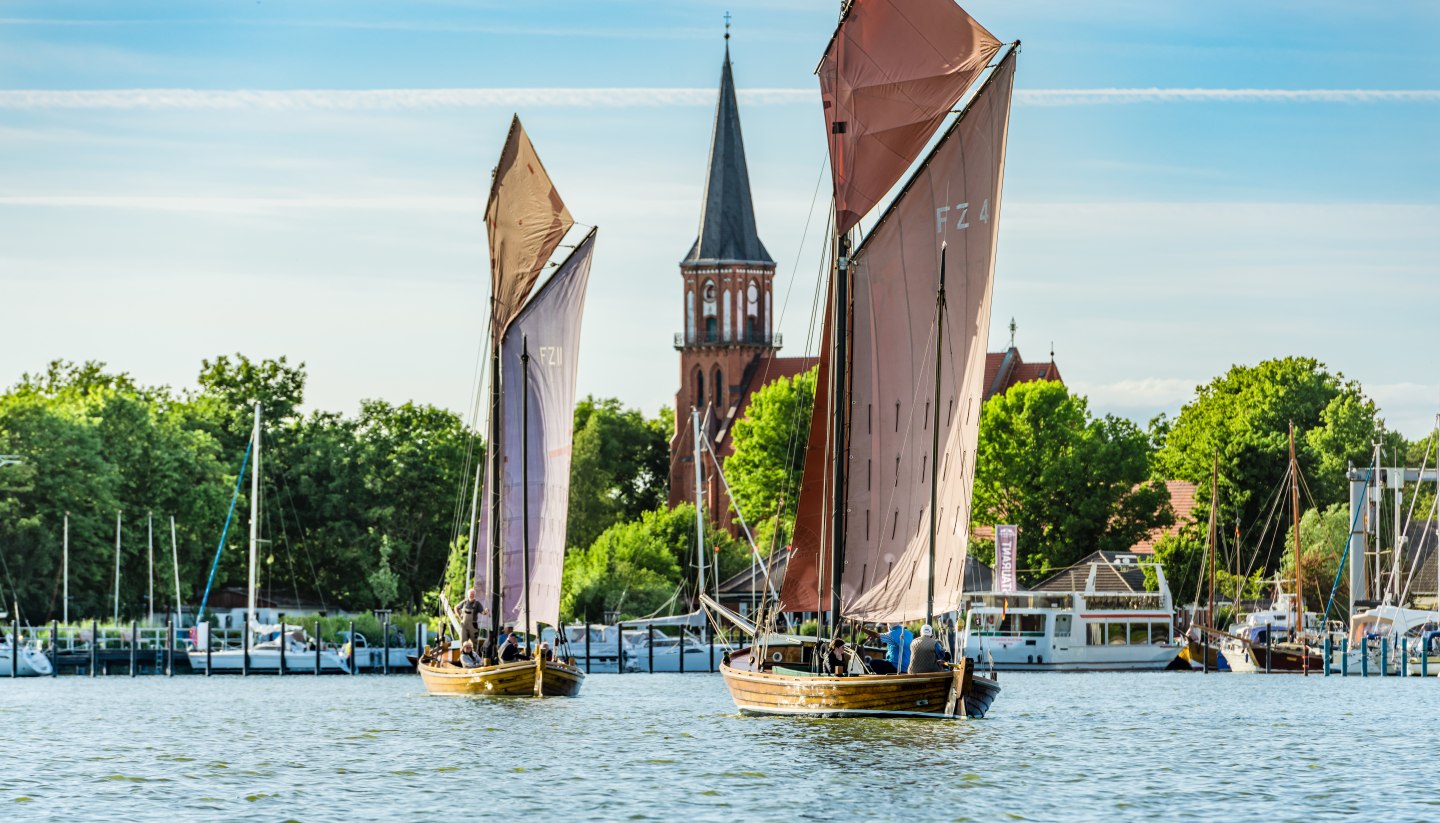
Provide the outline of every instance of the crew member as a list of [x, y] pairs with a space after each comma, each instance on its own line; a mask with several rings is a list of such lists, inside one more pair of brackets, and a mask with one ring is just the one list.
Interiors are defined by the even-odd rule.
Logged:
[[921, 627], [920, 636], [911, 643], [907, 673], [913, 674], [943, 671], [940, 662], [943, 651], [935, 637], [933, 629], [928, 623]]

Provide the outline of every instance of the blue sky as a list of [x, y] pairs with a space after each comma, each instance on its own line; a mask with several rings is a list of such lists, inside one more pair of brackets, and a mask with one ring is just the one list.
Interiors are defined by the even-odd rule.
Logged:
[[[11, 2], [0, 2], [0, 384], [57, 357], [104, 360], [144, 381], [191, 385], [201, 357], [232, 351], [305, 360], [311, 368], [309, 405], [352, 412], [363, 396], [467, 408], [489, 272], [481, 217], [489, 176], [512, 111], [518, 111], [577, 220], [601, 227], [586, 322], [580, 389], [653, 410], [672, 399], [679, 369], [669, 339], [680, 327], [678, 262], [695, 236], [721, 53], [722, 14], [734, 13], [732, 49], [761, 236], [778, 262], [788, 354], [799, 354], [811, 323], [825, 202], [814, 200], [825, 152], [812, 70], [833, 26], [835, 2], [304, 2]], [[1053, 343], [1064, 378], [1099, 410], [1149, 420], [1231, 365], [1289, 354], [1312, 355], [1364, 385], [1392, 425], [1414, 438], [1429, 430], [1440, 402], [1440, 7], [1432, 3], [968, 2], [966, 4], [1001, 40], [1023, 39], [1002, 218], [992, 348], [1005, 346], [1012, 315], [1022, 356], [1044, 359]]]

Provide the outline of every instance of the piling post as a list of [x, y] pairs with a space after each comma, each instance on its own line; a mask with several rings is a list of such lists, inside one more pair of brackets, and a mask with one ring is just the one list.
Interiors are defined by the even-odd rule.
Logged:
[[242, 676], [248, 676], [250, 659], [249, 652], [250, 648], [249, 627], [247, 618], [246, 624], [242, 630]]
[[314, 643], [315, 647], [314, 664], [314, 674], [318, 677], [321, 673], [321, 662], [322, 644], [320, 622], [317, 620], [314, 625]]
[[1388, 637], [1381, 637], [1380, 642], [1380, 647], [1381, 663], [1379, 676], [1383, 678], [1387, 676], [1389, 651]]
[[1361, 637], [1361, 674], [1362, 678], [1368, 677], [1368, 636]]
[[18, 660], [21, 650], [19, 636], [19, 624], [18, 617], [12, 619], [11, 638], [11, 670], [10, 675], [12, 679], [18, 677]]
[[1323, 672], [1326, 677], [1330, 676], [1330, 666], [1332, 658], [1332, 640], [1331, 636], [1327, 634], [1324, 640], [1324, 659]]
[[1341, 674], [1342, 678], [1348, 675], [1348, 637], [1341, 638]]
[[646, 633], [648, 656], [648, 661], [649, 673], [654, 674], [654, 653], [653, 634], [654, 630], [653, 623], [647, 627]]
[[1265, 668], [1264, 670], [1266, 674], [1271, 673], [1271, 660], [1272, 640], [1270, 631], [1267, 627], [1266, 634], [1266, 640], [1265, 645], [1266, 655]]
[[279, 661], [278, 676], [284, 676], [286, 665], [286, 649], [288, 639], [284, 613], [278, 614], [279, 632]]
[[173, 625], [171, 617], [167, 615], [165, 623], [166, 638], [165, 645], [165, 672], [167, 677], [173, 677], [174, 669], [174, 634]]
[[212, 673], [212, 659], [213, 639], [207, 622], [205, 636], [205, 676], [210, 677]]
[[129, 676], [133, 678], [136, 674], [137, 662], [138, 631], [137, 628], [137, 621], [132, 620], [131, 628], [129, 656]]
[[1403, 637], [1400, 639], [1399, 670], [1399, 675], [1402, 677], [1408, 676], [1408, 637]]
[[99, 643], [98, 620], [92, 619], [92, 637], [90, 645], [90, 655], [89, 676], [94, 677], [97, 673], [97, 667], [98, 657], [97, 648]]
[[381, 623], [382, 637], [382, 673], [389, 675], [389, 629], [391, 625], [388, 618]]
[[58, 623], [52, 619], [50, 634], [51, 657], [52, 667], [52, 677], [58, 676], [59, 667], [58, 652]]
[[714, 674], [715, 668], [715, 645], [714, 628], [713, 624], [707, 621], [706, 626], [709, 654], [709, 671]]
[[1202, 674], [1208, 674], [1210, 670], [1209, 665], [1210, 636], [1201, 628]]
[[358, 661], [358, 651], [355, 640], [355, 624], [353, 620], [349, 622], [350, 668], [350, 672], [352, 676], [357, 674], [359, 666]]
[[685, 672], [686, 638], [685, 627], [681, 626], [679, 630], [678, 646], [679, 654], [679, 672], [683, 674]]
[[1428, 633], [1423, 640], [1424, 644], [1420, 650], [1421, 672], [1422, 679], [1428, 676], [1428, 662], [1430, 639]]
[[585, 656], [586, 660], [585, 665], [587, 675], [591, 673], [592, 666], [591, 659], [591, 623], [585, 622]]

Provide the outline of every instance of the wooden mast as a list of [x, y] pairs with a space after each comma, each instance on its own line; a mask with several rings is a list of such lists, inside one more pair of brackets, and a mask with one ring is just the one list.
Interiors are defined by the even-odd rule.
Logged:
[[533, 619], [531, 612], [530, 589], [530, 544], [529, 491], [529, 381], [528, 369], [530, 358], [528, 351], [528, 337], [522, 337], [522, 419], [521, 423], [522, 527], [522, 565], [523, 597], [526, 619], [525, 623], [526, 649], [530, 650], [530, 638]]
[[1289, 450], [1291, 485], [1293, 536], [1295, 571], [1295, 592], [1294, 597], [1295, 619], [1292, 625], [1296, 642], [1302, 645], [1302, 669], [1308, 676], [1309, 660], [1309, 652], [1304, 648], [1303, 629], [1303, 606], [1300, 537], [1300, 523], [1298, 477], [1298, 463], [1296, 457], [1294, 441], [1294, 427], [1292, 421], [1289, 426]]
[[[501, 565], [500, 542], [502, 529], [500, 521], [501, 493], [501, 384], [500, 342], [502, 335], [498, 325], [492, 322], [491, 353], [491, 403], [489, 419], [489, 438], [487, 453], [490, 483], [489, 490], [489, 571], [491, 626], [490, 644], [498, 660], [500, 641], [499, 634], [501, 626]], [[492, 316], [495, 299], [492, 295]]]
[[929, 522], [929, 539], [927, 567], [926, 625], [933, 625], [934, 589], [937, 531], [938, 526], [936, 511], [938, 492], [940, 401], [944, 339], [946, 251], [948, 246], [943, 243], [940, 252], [939, 281], [936, 305], [936, 337], [932, 431]]
[[1218, 451], [1215, 456], [1212, 471], [1212, 483], [1210, 505], [1208, 535], [1209, 597], [1207, 613], [1207, 624], [1210, 629], [1215, 629], [1215, 588], [1216, 584], [1215, 557], [1217, 538]]
[[843, 233], [837, 236], [837, 272], [834, 282], [835, 301], [832, 308], [834, 319], [831, 369], [832, 381], [831, 385], [832, 497], [830, 560], [830, 605], [832, 633], [838, 633], [841, 619], [841, 582], [844, 566], [844, 546], [846, 491], [845, 455], [848, 439], [846, 435], [846, 392], [848, 345], [848, 268], [849, 238]]

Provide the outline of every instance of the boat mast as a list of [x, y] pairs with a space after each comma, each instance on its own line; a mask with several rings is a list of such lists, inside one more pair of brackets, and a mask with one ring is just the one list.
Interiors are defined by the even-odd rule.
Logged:
[[523, 599], [526, 618], [526, 649], [529, 650], [532, 620], [530, 594], [530, 528], [529, 505], [529, 376], [528, 372], [530, 357], [528, 353], [528, 337], [522, 337], [522, 412], [521, 435], [522, 513], [522, 561]]
[[944, 339], [946, 251], [947, 246], [943, 241], [940, 253], [939, 280], [936, 305], [936, 340], [932, 429], [931, 472], [931, 489], [929, 513], [929, 536], [926, 611], [925, 623], [930, 626], [933, 620], [934, 588], [937, 534], [937, 517], [936, 512], [938, 489], [940, 402]]
[[175, 586], [176, 608], [176, 625], [178, 626], [181, 620], [182, 604], [180, 586], [180, 575], [178, 561], [178, 543], [176, 535], [175, 517], [172, 515], [170, 519], [172, 538], [172, 562], [174, 574]]
[[260, 483], [261, 463], [261, 404], [257, 401], [254, 406], [253, 442], [254, 462], [252, 477], [248, 571], [247, 617], [246, 631], [253, 630], [257, 602], [256, 591]]
[[845, 455], [846, 447], [846, 359], [848, 351], [848, 292], [849, 238], [844, 232], [837, 236], [837, 267], [834, 282], [833, 326], [831, 362], [831, 386], [832, 498], [830, 575], [831, 579], [830, 604], [832, 632], [838, 632], [841, 618], [841, 578], [844, 566], [844, 550], [846, 467]]
[[121, 548], [121, 512], [117, 511], [115, 552], [114, 593], [114, 608], [112, 620], [118, 626], [118, 612], [120, 593], [120, 570]]
[[153, 512], [147, 512], [147, 546], [148, 568], [148, 593], [147, 597], [148, 611], [148, 622], [154, 625], [154, 561], [153, 538]]
[[63, 571], [63, 592], [62, 615], [63, 622], [68, 625], [68, 604], [69, 600], [68, 591], [68, 575], [69, 545], [68, 536], [69, 532], [68, 523], [68, 511], [64, 513], [63, 536], [63, 559], [62, 563]]
[[[1289, 426], [1289, 449], [1291, 485], [1294, 559], [1295, 565], [1295, 594], [1294, 599], [1295, 621], [1292, 625], [1296, 642], [1303, 643], [1303, 616], [1300, 535], [1300, 523], [1298, 477], [1298, 463], [1296, 457], [1294, 442], [1294, 427], [1292, 421]], [[1308, 653], [1302, 653], [1302, 665], [1308, 674]]]
[[[501, 529], [500, 516], [502, 478], [500, 474], [501, 430], [500, 342], [503, 335], [492, 331], [491, 374], [491, 403], [489, 421], [489, 440], [487, 452], [490, 479], [489, 498], [489, 561], [490, 567], [489, 580], [491, 591], [491, 643], [498, 657], [501, 608], [501, 564], [500, 545]], [[492, 295], [492, 316], [495, 308], [495, 299]]]
[[1209, 588], [1207, 618], [1207, 626], [1213, 630], [1215, 626], [1215, 589], [1216, 583], [1215, 560], [1217, 536], [1218, 482], [1218, 451], [1214, 457], [1214, 461], [1212, 469], [1212, 485], [1210, 503], [1208, 538], [1208, 568]]
[[[705, 559], [703, 477], [702, 457], [701, 452], [699, 409], [692, 407], [692, 424], [695, 472], [695, 489], [696, 531], [698, 571], [696, 605], [699, 606], [699, 595], [705, 593]], [[752, 594], [751, 603], [753, 608], [754, 602], [753, 590], [754, 586], [753, 559], [752, 560]]]

